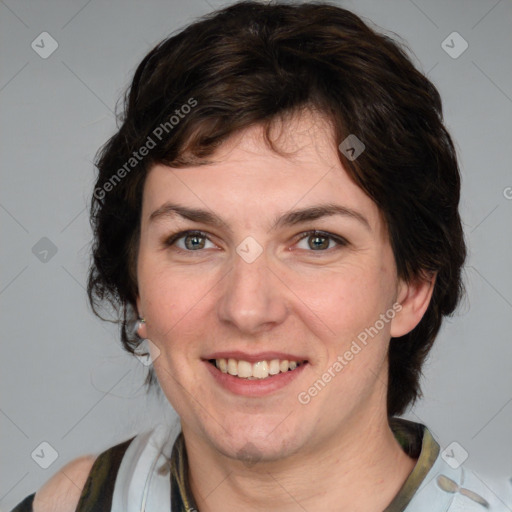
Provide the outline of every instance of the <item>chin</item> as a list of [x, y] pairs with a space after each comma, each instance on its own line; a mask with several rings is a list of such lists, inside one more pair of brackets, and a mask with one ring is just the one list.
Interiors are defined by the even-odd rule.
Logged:
[[260, 419], [249, 424], [245, 421], [245, 426], [240, 422], [233, 423], [217, 428], [214, 433], [207, 426], [204, 431], [210, 442], [217, 451], [232, 459], [239, 460], [249, 467], [260, 462], [271, 462], [284, 459], [292, 455], [300, 449], [304, 433], [295, 425], [285, 424], [290, 418], [284, 421], [286, 414], [278, 420], [270, 421], [268, 417]]

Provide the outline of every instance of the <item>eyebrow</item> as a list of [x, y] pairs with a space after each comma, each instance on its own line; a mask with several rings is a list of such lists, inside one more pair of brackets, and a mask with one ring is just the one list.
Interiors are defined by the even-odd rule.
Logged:
[[[371, 226], [367, 219], [359, 212], [350, 208], [336, 204], [331, 203], [314, 205], [302, 209], [290, 211], [275, 219], [270, 229], [272, 231], [280, 227], [291, 226], [320, 219], [320, 218], [338, 215], [354, 219], [358, 221], [371, 231]], [[231, 229], [221, 217], [210, 211], [202, 209], [186, 207], [181, 205], [167, 202], [152, 213], [149, 218], [150, 222], [163, 218], [172, 218], [179, 216], [190, 221], [207, 224], [219, 228], [223, 228], [232, 233]]]

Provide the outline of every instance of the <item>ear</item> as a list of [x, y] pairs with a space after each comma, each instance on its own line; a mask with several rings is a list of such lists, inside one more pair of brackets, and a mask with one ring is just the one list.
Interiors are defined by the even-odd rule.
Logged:
[[403, 280], [399, 280], [398, 292], [396, 300], [402, 307], [392, 320], [390, 333], [392, 337], [400, 337], [410, 332], [419, 324], [429, 305], [432, 295], [436, 278], [436, 273], [429, 273], [414, 278], [411, 282], [407, 283]]
[[[147, 338], [147, 330], [146, 323], [144, 322], [138, 322], [137, 327], [137, 333], [139, 337], [143, 339]], [[136, 300], [136, 305], [139, 319], [140, 318], [144, 318], [143, 310], [142, 310], [140, 297], [138, 296]]]

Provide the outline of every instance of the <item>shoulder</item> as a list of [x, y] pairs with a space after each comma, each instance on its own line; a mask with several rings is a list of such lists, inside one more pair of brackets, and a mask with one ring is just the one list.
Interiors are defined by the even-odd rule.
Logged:
[[67, 512], [91, 510], [110, 510], [116, 498], [124, 496], [123, 492], [144, 484], [148, 474], [154, 470], [153, 461], [163, 456], [163, 462], [168, 461], [172, 447], [173, 430], [163, 425], [150, 431], [137, 435], [107, 449], [97, 455], [86, 455], [73, 460], [61, 469], [42, 487], [35, 494], [28, 497], [11, 512]]
[[393, 431], [403, 447], [415, 446], [413, 453], [419, 446], [418, 442], [411, 444], [410, 439], [421, 440], [421, 451], [416, 465], [408, 479], [409, 486], [405, 488], [404, 494], [408, 500], [406, 510], [412, 512], [420, 511], [467, 512], [512, 512], [512, 482], [498, 472], [497, 468], [487, 468], [493, 471], [492, 475], [485, 470], [480, 461], [472, 459], [468, 462], [455, 446], [449, 445], [443, 450], [426, 426], [412, 422], [405, 422], [400, 419]]
[[75, 510], [78, 504], [84, 486], [86, 482], [92, 467], [97, 457], [92, 455], [86, 455], [78, 458], [70, 462], [59, 471], [37, 491], [33, 504], [33, 512], [71, 512]]

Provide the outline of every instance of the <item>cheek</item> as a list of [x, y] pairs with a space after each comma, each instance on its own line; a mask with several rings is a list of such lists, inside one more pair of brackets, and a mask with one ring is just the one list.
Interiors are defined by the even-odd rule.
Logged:
[[139, 280], [140, 286], [139, 288], [143, 306], [144, 313], [147, 321], [148, 335], [156, 340], [155, 342], [167, 332], [172, 329], [175, 315], [179, 314], [177, 306], [179, 303], [172, 290], [176, 288], [176, 283], [173, 284], [165, 273], [151, 272], [144, 272], [144, 268], [140, 273]]
[[138, 269], [139, 289], [143, 310], [147, 321], [148, 331], [148, 336], [153, 336], [156, 341], [166, 342], [177, 330], [181, 331], [187, 323], [187, 318], [194, 316], [201, 306], [201, 302], [205, 297], [214, 284], [214, 277], [210, 275], [203, 278], [192, 274], [189, 270], [185, 272], [169, 267], [168, 263], [152, 258], [141, 258]]
[[378, 319], [380, 314], [385, 312], [390, 301], [389, 280], [386, 275], [373, 270], [367, 266], [360, 269], [353, 267], [345, 269], [339, 272], [333, 272], [317, 275], [312, 279], [300, 279], [295, 282], [294, 291], [306, 307], [313, 313], [319, 324], [319, 329], [317, 333], [320, 337], [323, 332], [335, 336], [340, 336], [344, 339], [348, 335], [354, 335], [374, 323]]
[[380, 320], [382, 314], [386, 314], [392, 303], [392, 291], [388, 274], [380, 272], [381, 266], [376, 264], [374, 268], [367, 266], [362, 270], [353, 266], [346, 272], [332, 273], [323, 279], [316, 279], [316, 286], [304, 286], [297, 294], [309, 292], [308, 300], [303, 300], [316, 315], [308, 315], [313, 319], [308, 325], [320, 342], [318, 348], [318, 373], [331, 372], [338, 376], [332, 390], [344, 390], [365, 387], [364, 381], [372, 382], [381, 372], [385, 364], [390, 331], [390, 317], [386, 317], [384, 321]]

